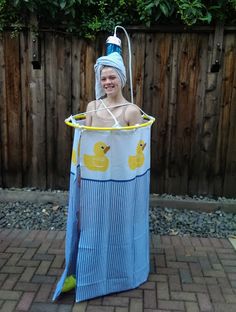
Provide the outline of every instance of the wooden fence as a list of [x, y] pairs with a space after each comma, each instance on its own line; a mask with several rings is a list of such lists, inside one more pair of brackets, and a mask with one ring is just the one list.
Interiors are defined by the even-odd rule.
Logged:
[[[173, 30], [160, 30], [144, 31], [130, 30], [132, 43], [134, 94], [135, 102], [149, 114], [155, 116], [157, 120], [152, 130], [152, 165], [151, 192], [158, 193], [213, 195], [235, 197], [236, 193], [236, 40], [236, 29], [217, 33], [213, 29], [197, 30], [190, 32]], [[71, 147], [73, 132], [63, 122], [69, 115], [84, 111], [87, 103], [94, 98], [94, 79], [93, 66], [97, 57], [104, 53], [104, 42], [106, 37], [102, 35], [91, 43], [62, 33], [40, 32], [39, 38], [40, 44], [39, 50], [33, 34], [27, 31], [22, 33], [16, 38], [11, 38], [10, 33], [5, 32], [0, 39], [0, 167], [0, 187], [22, 187], [29, 186], [44, 189], [68, 189]], [[123, 50], [124, 59], [127, 59], [126, 39], [122, 36], [124, 45]], [[32, 63], [35, 57], [40, 59], [34, 65], [39, 69], [34, 69]], [[217, 72], [216, 58], [220, 60], [220, 68]], [[124, 92], [129, 97], [128, 86]]]

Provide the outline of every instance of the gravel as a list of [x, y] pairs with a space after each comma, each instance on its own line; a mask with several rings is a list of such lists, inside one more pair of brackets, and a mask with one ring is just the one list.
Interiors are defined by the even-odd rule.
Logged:
[[[236, 236], [236, 214], [226, 212], [219, 210], [210, 213], [204, 212], [155, 207], [150, 207], [149, 213], [150, 217], [150, 231], [153, 233], [163, 235], [178, 235], [182, 236], [187, 235], [202, 237], [210, 237], [223, 238]], [[51, 203], [35, 203], [24, 201], [22, 202], [0, 202], [0, 228], [9, 228], [35, 230], [65, 230], [66, 228], [67, 213], [68, 207], [63, 205], [59, 205]], [[173, 196], [163, 194], [163, 198], [169, 199]], [[184, 200], [184, 198], [179, 196], [174, 196], [175, 199]], [[225, 199], [228, 201], [232, 201], [235, 199]], [[222, 197], [220, 200], [224, 200]]]

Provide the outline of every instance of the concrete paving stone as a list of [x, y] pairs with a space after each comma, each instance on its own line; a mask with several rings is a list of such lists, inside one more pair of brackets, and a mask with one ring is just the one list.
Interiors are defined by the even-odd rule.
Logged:
[[6, 290], [12, 290], [14, 287], [16, 283], [20, 277], [20, 274], [9, 274], [7, 278], [3, 284], [2, 283], [1, 289]]
[[22, 254], [12, 254], [11, 256], [6, 263], [7, 266], [15, 266], [19, 260], [22, 256]]
[[[226, 303], [236, 303], [236, 295], [234, 294], [224, 294], [224, 296]], [[235, 309], [236, 311], [236, 308]]]
[[158, 302], [158, 308], [160, 309], [173, 311], [174, 310], [185, 311], [185, 309], [184, 302], [182, 301], [175, 301], [173, 300], [169, 301], [160, 300]]
[[20, 310], [21, 311], [28, 311], [33, 301], [35, 294], [34, 292], [25, 292], [22, 296], [16, 308], [16, 311]]
[[166, 275], [174, 275], [178, 274], [178, 269], [174, 268], [159, 268], [158, 271], [159, 274]]
[[207, 277], [216, 277], [214, 278], [222, 277], [226, 277], [226, 273], [224, 271], [208, 270], [203, 270], [203, 275]]
[[154, 255], [154, 259], [155, 265], [158, 271], [158, 268], [163, 268], [163, 267], [165, 268], [166, 267], [166, 263], [165, 256], [163, 255]]
[[203, 293], [207, 293], [208, 291], [206, 285], [200, 284], [184, 284], [183, 286], [182, 284], [183, 291], [190, 292]]
[[200, 309], [200, 310], [205, 312], [206, 311], [213, 311], [213, 307], [211, 301], [211, 300], [208, 294], [204, 293], [205, 294], [199, 293], [198, 292], [197, 297], [198, 301]]
[[56, 312], [59, 307], [59, 305], [51, 303], [33, 303], [30, 309], [30, 312]]
[[198, 263], [189, 263], [190, 270], [193, 277], [194, 277], [197, 276], [195, 277], [203, 276], [202, 270], [200, 264]]
[[158, 300], [162, 299], [164, 300], [168, 300], [170, 299], [169, 288], [168, 283], [159, 282], [158, 281], [156, 286], [157, 288], [157, 298]]
[[21, 296], [22, 292], [20, 291], [4, 290], [0, 290], [0, 300], [19, 300], [19, 299]]
[[[104, 297], [97, 297], [99, 298], [90, 299], [88, 302], [89, 305], [102, 305], [103, 298], [106, 298]], [[112, 295], [115, 296], [115, 294]], [[107, 297], [109, 296], [108, 294]]]
[[1, 273], [17, 274], [19, 274], [23, 272], [25, 268], [24, 267], [16, 266], [18, 267], [14, 266], [5, 266], [1, 268]]
[[3, 267], [8, 260], [6, 259], [0, 259], [0, 269]]
[[21, 247], [30, 248], [39, 248], [41, 244], [42, 243], [38, 241], [26, 240], [20, 243], [22, 244], [20, 245]]
[[17, 282], [17, 283], [14, 288], [14, 290], [21, 291], [31, 292], [30, 291], [36, 292], [39, 288], [39, 284], [35, 283], [23, 282]]
[[54, 259], [51, 265], [51, 268], [62, 268], [65, 262], [65, 259], [64, 255], [59, 255], [57, 254]]
[[142, 299], [132, 298], [130, 300], [130, 305], [129, 312], [142, 312], [143, 310], [143, 301]]
[[221, 289], [222, 288], [217, 285], [208, 285], [208, 288], [210, 296], [212, 302], [219, 302], [224, 303], [225, 301], [225, 300], [222, 293]]
[[148, 280], [154, 282], [167, 282], [167, 277], [166, 275], [154, 274], [149, 274], [149, 276]]
[[139, 286], [140, 289], [155, 289], [156, 285], [155, 282], [148, 281], [144, 283]]
[[55, 257], [56, 256], [49, 254], [51, 255], [47, 254], [43, 254], [39, 253], [39, 251], [37, 251], [37, 253], [33, 256], [33, 260], [38, 260], [45, 261], [43, 260], [48, 261], [53, 261]]
[[180, 279], [179, 275], [171, 275], [173, 276], [169, 276], [169, 286], [171, 291], [178, 291], [182, 290], [182, 285], [181, 287]]
[[144, 308], [148, 308], [155, 309], [157, 308], [157, 304], [156, 291], [154, 290], [144, 290]]
[[42, 260], [36, 272], [35, 273], [35, 274], [40, 275], [46, 275], [51, 264], [51, 261], [47, 261], [43, 260], [43, 262]]
[[50, 296], [51, 291], [52, 289], [52, 285], [50, 284], [42, 284], [40, 287], [38, 292], [36, 296], [34, 301], [37, 302], [47, 302]]
[[72, 305], [60, 304], [58, 308], [57, 312], [72, 312], [73, 305], [71, 304]]
[[8, 247], [6, 250], [7, 253], [20, 253], [18, 254], [22, 253], [22, 254], [26, 252], [26, 248], [20, 247]]
[[27, 260], [21, 259], [18, 263], [19, 266], [26, 267], [38, 267], [40, 263], [40, 261], [38, 260]]
[[19, 280], [21, 282], [30, 282], [36, 270], [36, 267], [26, 267], [25, 271], [24, 271]]
[[8, 259], [13, 255], [9, 253], [0, 252], [0, 259]]
[[9, 301], [11, 300], [8, 301], [8, 300], [4, 302], [0, 310], [0, 312], [15, 312], [15, 308], [17, 304], [17, 301], [11, 301], [13, 300]]
[[179, 270], [181, 282], [184, 284], [189, 284], [187, 283], [191, 284], [193, 282], [191, 274], [189, 269], [184, 269], [180, 268]]
[[175, 300], [190, 301], [197, 301], [196, 296], [194, 293], [186, 292], [173, 292], [172, 290], [171, 295], [171, 299]]
[[22, 259], [25, 260], [31, 260], [37, 250], [37, 248], [33, 248], [29, 247], [31, 248], [27, 248], [26, 252], [22, 255]]
[[215, 303], [214, 306], [214, 312], [235, 312], [236, 308], [235, 310], [235, 304], [231, 304]]
[[167, 263], [167, 267], [172, 268], [184, 269], [188, 269], [188, 263], [184, 262], [172, 261], [168, 261]]
[[58, 277], [61, 276], [64, 270], [64, 268], [60, 269], [56, 269], [50, 268], [48, 272], [47, 273], [48, 276], [54, 276]]
[[108, 296], [104, 297], [103, 301], [103, 305], [106, 306], [128, 306], [129, 304], [129, 298], [125, 297], [117, 296]]
[[45, 283], [51, 284], [55, 283], [56, 279], [57, 278], [53, 276], [39, 275], [34, 275], [32, 279], [32, 283], [46, 284]]
[[185, 302], [186, 312], [200, 312], [198, 304], [194, 302]]
[[119, 293], [119, 296], [133, 298], [142, 298], [143, 296], [143, 290], [141, 289], [133, 289], [131, 290]]
[[59, 248], [61, 249], [56, 248], [58, 249], [54, 248], [49, 248], [47, 252], [48, 254], [59, 255], [64, 255], [65, 251], [64, 252], [64, 248]]
[[48, 241], [44, 241], [46, 242], [43, 242], [37, 252], [40, 254], [48, 253], [47, 252], [48, 250], [51, 244], [52, 243]]
[[88, 306], [86, 310], [86, 312], [115, 312], [115, 307], [110, 307], [106, 306], [108, 307], [102, 306]]
[[129, 308], [125, 307], [115, 307], [115, 312], [130, 312]]
[[75, 303], [72, 309], [72, 312], [86, 312], [87, 306], [88, 305], [87, 301], [83, 301], [85, 302]]
[[214, 285], [218, 284], [217, 280], [216, 278], [208, 277], [193, 277], [193, 282], [197, 284], [201, 284]]

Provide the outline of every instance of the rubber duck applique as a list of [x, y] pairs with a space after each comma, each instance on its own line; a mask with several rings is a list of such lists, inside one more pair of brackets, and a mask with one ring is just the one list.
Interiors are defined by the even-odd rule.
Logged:
[[128, 161], [129, 166], [131, 170], [135, 170], [137, 168], [141, 167], [144, 163], [145, 158], [144, 155], [143, 151], [146, 146], [146, 143], [142, 140], [140, 140], [136, 148], [136, 155], [132, 156], [129, 156]]
[[84, 154], [84, 163], [86, 167], [90, 170], [95, 171], [101, 171], [103, 172], [107, 170], [109, 166], [109, 158], [104, 155], [109, 151], [110, 147], [103, 142], [100, 141], [95, 144], [94, 147], [93, 152], [94, 150], [94, 155], [90, 155]]

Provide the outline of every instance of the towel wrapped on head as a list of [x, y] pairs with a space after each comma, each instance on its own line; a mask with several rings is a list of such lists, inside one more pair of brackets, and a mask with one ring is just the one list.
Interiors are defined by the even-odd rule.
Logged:
[[95, 87], [96, 99], [99, 99], [105, 95], [105, 93], [101, 85], [101, 70], [105, 67], [111, 67], [115, 69], [120, 79], [122, 88], [125, 86], [126, 82], [126, 71], [123, 60], [121, 56], [118, 52], [113, 52], [107, 56], [103, 56], [97, 59], [96, 63], [94, 67], [95, 73]]

